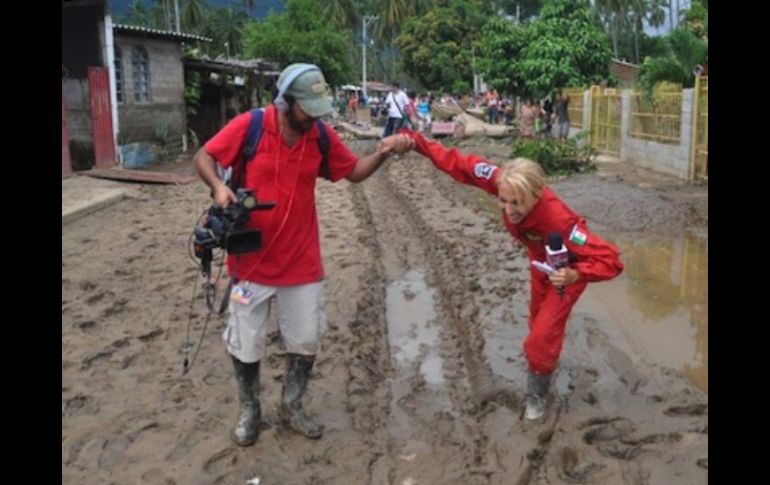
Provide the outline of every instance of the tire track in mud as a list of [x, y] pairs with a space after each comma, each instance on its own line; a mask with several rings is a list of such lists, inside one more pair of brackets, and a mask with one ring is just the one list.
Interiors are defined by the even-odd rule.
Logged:
[[349, 327], [354, 337], [349, 382], [347, 389], [348, 408], [353, 414], [352, 422], [355, 429], [364, 432], [368, 446], [368, 465], [369, 483], [391, 483], [393, 464], [386, 450], [387, 436], [381, 424], [387, 419], [389, 394], [385, 378], [389, 357], [386, 332], [384, 270], [381, 257], [381, 247], [377, 243], [372, 214], [360, 186], [350, 186], [355, 213], [363, 232], [358, 241], [371, 250], [370, 259], [359, 280], [360, 295], [357, 302], [355, 316]]
[[[390, 177], [384, 180], [388, 190], [398, 202], [407, 216], [410, 224], [414, 227], [425, 249], [424, 253], [428, 268], [438, 290], [440, 302], [440, 309], [445, 321], [453, 327], [457, 335], [455, 345], [459, 346], [470, 387], [470, 396], [480, 396], [490, 372], [481, 354], [484, 347], [484, 339], [479, 326], [472, 323], [477, 320], [479, 313], [478, 305], [468, 295], [474, 294], [475, 284], [469, 281], [461, 271], [464, 265], [464, 257], [458, 257], [454, 245], [433, 230], [421, 216], [420, 208], [398, 188], [398, 183]], [[471, 410], [475, 412], [475, 407], [482, 404], [484, 400], [477, 397]]]
[[[512, 474], [493, 459], [498, 453], [487, 429], [485, 417], [499, 406], [510, 410], [521, 418], [523, 400], [512, 390], [512, 386], [495, 375], [484, 355], [486, 343], [481, 322], [481, 310], [474, 296], [484, 286], [490, 285], [481, 281], [491, 268], [499, 269], [499, 260], [492, 256], [500, 251], [487, 251], [474, 254], [472, 246], [463, 244], [464, 236], [451, 241], [446, 233], [432, 227], [435, 221], [428, 222], [432, 216], [424, 211], [425, 198], [434, 203], [426, 191], [434, 191], [452, 207], [452, 212], [470, 211], [477, 222], [472, 225], [463, 222], [459, 223], [473, 232], [481, 225], [481, 246], [486, 244], [484, 232], [490, 229], [497, 232], [499, 222], [492, 202], [487, 195], [466, 187], [458, 187], [455, 182], [439, 174], [435, 177], [418, 173], [417, 180], [432, 180], [429, 188], [405, 185], [400, 177], [390, 177], [387, 181], [391, 190], [400, 194], [398, 198], [429, 249], [426, 254], [435, 275], [443, 312], [460, 337], [463, 362], [466, 366], [469, 389], [469, 409], [473, 423], [473, 464], [467, 477], [473, 483], [511, 483]], [[527, 483], [532, 461], [539, 465], [538, 458], [546, 454], [541, 449], [534, 448], [527, 455], [529, 463], [517, 483]], [[545, 442], [542, 436], [551, 437], [560, 413], [556, 410], [539, 440]], [[504, 298], [516, 294], [516, 290], [507, 289], [503, 294], [493, 281], [489, 289]], [[508, 246], [504, 253], [506, 258], [513, 258], [521, 250]], [[504, 418], [491, 420], [496, 425], [510, 426]], [[477, 261], [477, 265], [469, 265], [469, 261]]]
[[[442, 360], [443, 394], [441, 390], [429, 389], [432, 396], [446, 399], [450, 409], [436, 412], [431, 421], [418, 417], [419, 412], [407, 413], [409, 426], [415, 427], [409, 438], [427, 440], [432, 447], [429, 457], [419, 453], [399, 453], [401, 441], [391, 435], [390, 460], [395, 466], [394, 477], [401, 479], [417, 479], [417, 483], [428, 483], [462, 481], [466, 483], [487, 483], [487, 472], [478, 467], [483, 462], [481, 454], [485, 446], [485, 439], [475, 415], [482, 404], [480, 397], [489, 399], [483, 391], [489, 372], [480, 356], [483, 339], [477, 326], [471, 325], [479, 311], [472, 301], [464, 296], [472, 293], [473, 285], [457, 275], [457, 270], [460, 266], [454, 257], [451, 244], [431, 230], [421, 217], [418, 209], [401, 191], [386, 167], [368, 181], [363, 189], [369, 210], [374, 216], [373, 223], [387, 281], [383, 280], [383, 286], [411, 271], [424, 270], [427, 283], [436, 290], [435, 321], [439, 328], [437, 347]], [[393, 414], [406, 403], [426, 407], [423, 396], [425, 387], [419, 376], [398, 376], [401, 371], [397, 368], [391, 370], [395, 380], [408, 380], [411, 384], [406, 396], [396, 403]], [[392, 419], [388, 433], [392, 435], [397, 428]], [[421, 457], [419, 463], [411, 463], [417, 456]]]

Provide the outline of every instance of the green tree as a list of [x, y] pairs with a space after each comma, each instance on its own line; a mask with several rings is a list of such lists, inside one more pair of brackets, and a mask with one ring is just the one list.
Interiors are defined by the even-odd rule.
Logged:
[[472, 80], [473, 66], [473, 46], [480, 42], [480, 30], [489, 15], [482, 8], [481, 3], [473, 0], [449, 0], [437, 2], [438, 6], [419, 17], [412, 17], [405, 22], [401, 33], [394, 42], [401, 54], [403, 65], [407, 73], [421, 83], [426, 89], [450, 91], [462, 85], [457, 81], [464, 81], [469, 87]]
[[324, 73], [327, 80], [332, 86], [352, 81], [353, 75], [349, 60], [349, 54], [346, 34], [325, 20], [318, 0], [288, 0], [283, 13], [272, 13], [263, 21], [249, 23], [245, 30], [244, 40], [246, 56], [266, 58], [285, 64], [297, 62], [308, 62], [318, 65]]
[[681, 15], [684, 22], [684, 27], [689, 30], [695, 35], [700, 38], [707, 38], [708, 34], [708, 10], [701, 2], [693, 1], [689, 9], [682, 11]]
[[693, 87], [695, 79], [693, 72], [694, 65], [706, 63], [708, 58], [708, 45], [706, 40], [698, 37], [691, 31], [685, 28], [677, 28], [666, 36], [669, 52], [665, 57], [650, 57], [646, 58], [640, 69], [639, 80], [640, 85], [650, 92], [655, 84], [661, 81], [667, 81], [681, 84], [685, 87]]
[[608, 77], [611, 54], [609, 39], [603, 30], [598, 16], [588, 0], [546, 0], [539, 17], [534, 21], [517, 25], [500, 18], [491, 18], [482, 31], [482, 57], [480, 64], [486, 81], [496, 89], [524, 96], [544, 97], [555, 89], [570, 86], [582, 86], [599, 82]]
[[642, 33], [640, 37], [640, 56], [641, 62], [648, 57], [664, 57], [668, 52], [668, 44], [665, 38], [660, 36], [647, 36], [646, 34]]

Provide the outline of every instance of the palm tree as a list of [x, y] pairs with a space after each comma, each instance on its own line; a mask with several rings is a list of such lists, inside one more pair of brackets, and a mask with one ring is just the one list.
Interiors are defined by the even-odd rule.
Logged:
[[679, 24], [679, 17], [681, 12], [680, 5], [680, 1], [678, 0], [676, 0], [675, 5], [676, 5], [675, 10], [675, 15], [677, 27]]
[[170, 0], [154, 0], [154, 4], [151, 11], [151, 23], [153, 27], [170, 31], [173, 30], [172, 25], [172, 11], [173, 7]]
[[674, 30], [674, 4], [673, 0], [668, 0], [669, 18], [670, 26], [669, 24], [670, 30]]
[[[374, 11], [379, 17], [373, 32], [379, 48], [375, 51], [375, 55], [382, 66], [384, 73], [388, 71], [385, 67], [379, 54], [385, 54], [384, 49], [388, 49], [392, 42], [398, 35], [401, 27], [408, 18], [415, 15], [421, 15], [434, 6], [434, 0], [373, 0]], [[397, 51], [390, 50], [393, 55], [389, 55], [391, 63], [390, 78], [394, 78], [396, 71]]]
[[401, 26], [407, 18], [418, 13], [422, 13], [427, 6], [429, 2], [424, 1], [406, 0], [375, 0], [375, 11], [380, 15], [375, 30], [378, 39], [383, 40], [387, 39], [391, 40], [396, 37], [397, 33]]
[[648, 8], [647, 19], [649, 23], [652, 27], [658, 28], [664, 24], [666, 19], [666, 13], [664, 8], [666, 4], [664, 0], [650, 0]]
[[643, 28], [643, 24], [648, 8], [648, 0], [630, 0], [630, 5], [629, 5], [632, 15], [634, 50], [634, 63], [638, 64], [640, 62], [639, 33]]
[[146, 8], [142, 0], [133, 0], [129, 6], [129, 14], [127, 20], [129, 24], [133, 25], [142, 26], [146, 27], [150, 25], [150, 17]]
[[181, 23], [184, 29], [190, 31], [197, 32], [203, 28], [207, 8], [203, 0], [184, 0], [181, 13]]
[[229, 47], [229, 51], [232, 57], [239, 57], [243, 50], [243, 42], [244, 26], [249, 19], [248, 15], [243, 12], [235, 10], [231, 8], [219, 8], [213, 10], [209, 16], [205, 29], [204, 35], [210, 37], [214, 40], [212, 47], [221, 53], [225, 51], [225, 42]]
[[596, 0], [595, 7], [605, 21], [613, 43], [613, 53], [615, 58], [619, 58], [619, 27], [623, 20], [623, 5], [627, 0]]
[[320, 0], [321, 7], [326, 19], [341, 27], [356, 31], [360, 26], [360, 2], [353, 0]]

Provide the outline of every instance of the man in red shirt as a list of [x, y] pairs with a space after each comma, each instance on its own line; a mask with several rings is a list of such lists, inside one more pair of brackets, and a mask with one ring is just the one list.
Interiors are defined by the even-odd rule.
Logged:
[[[317, 66], [306, 64], [291, 64], [280, 74], [277, 84], [279, 92], [273, 105], [264, 110], [262, 133], [254, 157], [247, 162], [242, 185], [253, 190], [258, 200], [277, 202], [272, 210], [252, 211], [246, 227], [262, 231], [262, 248], [254, 252], [228, 256], [228, 271], [234, 282], [229, 304], [229, 318], [223, 339], [232, 358], [238, 385], [240, 412], [232, 437], [236, 444], [247, 447], [256, 441], [261, 417], [259, 397], [259, 364], [265, 353], [269, 301], [274, 295], [277, 299], [279, 327], [287, 352], [282, 398], [281, 417], [293, 429], [310, 438], [320, 438], [323, 428], [305, 416], [301, 400], [306, 390], [316, 354], [326, 327], [323, 305], [323, 284], [324, 272], [320, 254], [319, 233], [315, 199], [315, 184], [320, 172], [322, 156], [317, 139], [319, 135], [318, 119], [332, 111], [323, 74]], [[222, 207], [236, 201], [235, 193], [217, 176], [216, 165], [228, 168], [238, 160], [253, 115], [249, 112], [237, 116], [204, 145], [194, 158], [199, 175], [212, 190], [215, 203]], [[332, 128], [325, 126], [329, 138], [328, 169], [329, 179], [334, 182], [344, 178], [355, 183], [365, 180], [393, 153], [401, 153], [413, 147], [415, 143], [406, 135], [394, 135], [383, 139], [373, 153], [359, 159], [340, 139]]]

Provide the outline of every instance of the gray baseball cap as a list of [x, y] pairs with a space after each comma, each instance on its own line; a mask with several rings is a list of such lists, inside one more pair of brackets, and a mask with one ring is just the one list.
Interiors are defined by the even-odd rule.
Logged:
[[334, 111], [327, 95], [328, 86], [321, 70], [317, 66], [310, 64], [297, 63], [287, 66], [280, 75], [277, 82], [278, 87], [282, 85], [284, 80], [289, 79], [298, 71], [305, 70], [293, 80], [284, 93], [295, 98], [304, 112], [308, 115], [314, 117], [321, 117]]

